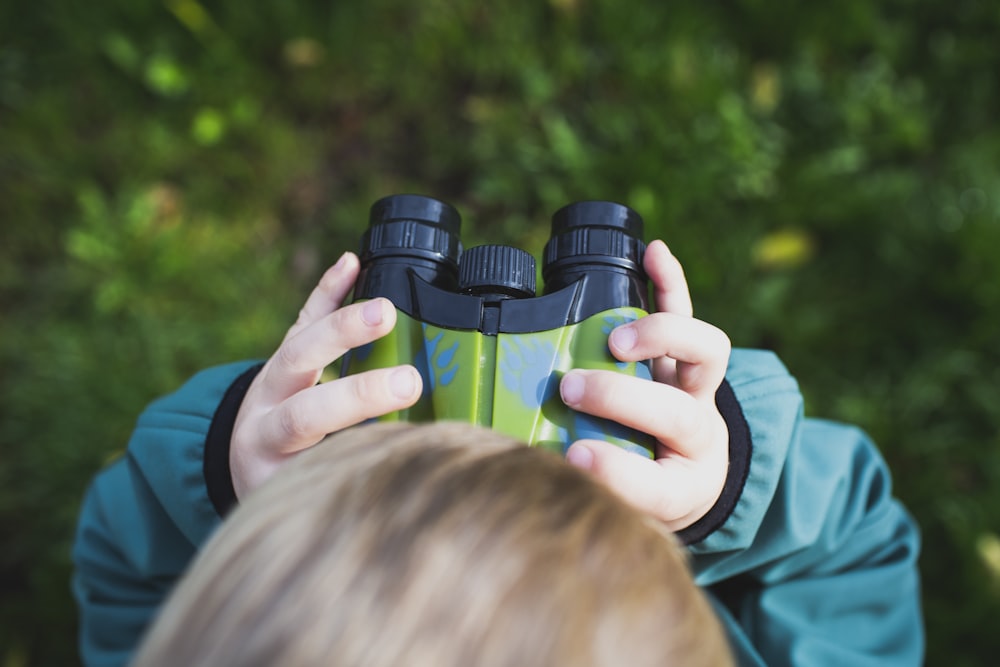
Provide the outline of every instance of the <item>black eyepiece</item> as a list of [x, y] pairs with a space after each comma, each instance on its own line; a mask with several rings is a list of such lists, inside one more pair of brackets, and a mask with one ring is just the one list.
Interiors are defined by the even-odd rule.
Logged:
[[446, 289], [453, 289], [457, 286], [458, 260], [462, 250], [459, 234], [461, 222], [458, 212], [447, 203], [425, 196], [404, 194], [385, 197], [377, 201], [371, 208], [368, 228], [362, 237], [360, 247], [361, 272], [355, 290], [355, 298], [368, 298], [381, 295], [395, 295], [407, 287], [411, 273], [431, 284]]
[[379, 200], [370, 208], [369, 227], [361, 241], [361, 261], [388, 256], [397, 256], [421, 258], [444, 262], [456, 268], [461, 245], [459, 238], [461, 221], [458, 212], [447, 203], [428, 197], [416, 195], [393, 195]]
[[[605, 201], [584, 201], [565, 206], [553, 215], [551, 237], [544, 250], [543, 276], [546, 293], [551, 293], [587, 276], [592, 280], [607, 284], [608, 295], [599, 299], [645, 308], [647, 303], [645, 275], [642, 264], [646, 244], [642, 241], [643, 222], [639, 214], [624, 205]], [[605, 291], [603, 287], [594, 294]]]
[[551, 237], [545, 248], [543, 270], [543, 276], [547, 284], [554, 278], [559, 282], [559, 273], [576, 266], [613, 266], [642, 273], [642, 258], [645, 248], [642, 238], [643, 219], [627, 206], [611, 202], [599, 201], [586, 201], [572, 204], [562, 208], [553, 215]]

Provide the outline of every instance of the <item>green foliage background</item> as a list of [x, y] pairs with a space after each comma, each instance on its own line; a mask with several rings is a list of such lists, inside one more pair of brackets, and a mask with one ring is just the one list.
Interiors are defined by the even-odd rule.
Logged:
[[896, 489], [923, 526], [925, 545], [922, 561], [931, 664], [986, 665], [1000, 652], [1000, 413], [997, 335], [1000, 330], [1000, 124], [1000, 8], [988, 0], [638, 2], [603, 0], [491, 3], [457, 0], [343, 2], [187, 0], [16, 3], [0, 0], [0, 591], [0, 666], [74, 664], [75, 612], [68, 591], [70, 542], [78, 503], [92, 473], [122, 450], [142, 406], [204, 366], [271, 352], [323, 268], [356, 244], [371, 202], [387, 193], [420, 192], [448, 199], [464, 213], [466, 243], [507, 242], [540, 252], [551, 212], [574, 199], [601, 198], [627, 202], [647, 219], [647, 236], [664, 238], [686, 265], [699, 316], [724, 328], [738, 345], [774, 348], [801, 380], [810, 413], [860, 424], [877, 439], [895, 473]]

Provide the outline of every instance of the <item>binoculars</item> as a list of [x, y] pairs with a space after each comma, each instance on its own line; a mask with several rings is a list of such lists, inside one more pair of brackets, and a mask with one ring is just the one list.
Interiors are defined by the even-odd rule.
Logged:
[[384, 416], [380, 420], [425, 421], [454, 420], [487, 426], [536, 446], [562, 452], [578, 438], [597, 438], [652, 458], [654, 438], [614, 422], [572, 410], [561, 401], [558, 390], [562, 374], [574, 368], [605, 369], [651, 380], [649, 362], [622, 362], [610, 355], [608, 337], [613, 328], [647, 314], [648, 288], [643, 266], [642, 217], [624, 205], [600, 200], [568, 204], [554, 214], [542, 265], [543, 293], [536, 296], [536, 265], [533, 255], [508, 245], [483, 245], [463, 250], [460, 238], [461, 217], [451, 205], [426, 196], [394, 195], [378, 200], [371, 208], [369, 227], [362, 237], [359, 255], [362, 267], [354, 289], [355, 301], [385, 296], [397, 308], [397, 326], [385, 337], [348, 352], [342, 360], [341, 376], [407, 363], [415, 365], [423, 379], [423, 394], [412, 407]]

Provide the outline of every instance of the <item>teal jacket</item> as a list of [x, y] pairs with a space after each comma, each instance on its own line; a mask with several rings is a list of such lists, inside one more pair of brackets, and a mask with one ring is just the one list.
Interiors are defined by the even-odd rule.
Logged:
[[[736, 349], [717, 400], [730, 429], [730, 471], [721, 499], [705, 518], [679, 534], [690, 550], [696, 580], [708, 593], [726, 627], [740, 665], [854, 666], [922, 665], [924, 644], [917, 562], [920, 536], [910, 516], [892, 495], [889, 473], [874, 444], [857, 428], [803, 417], [798, 385], [772, 353]], [[139, 419], [125, 455], [97, 475], [83, 503], [75, 541], [73, 590], [79, 605], [81, 654], [86, 667], [108, 667], [126, 664], [161, 603], [235, 499], [228, 475], [228, 441], [236, 411], [258, 364], [247, 362], [202, 371], [176, 392], [151, 404]]]

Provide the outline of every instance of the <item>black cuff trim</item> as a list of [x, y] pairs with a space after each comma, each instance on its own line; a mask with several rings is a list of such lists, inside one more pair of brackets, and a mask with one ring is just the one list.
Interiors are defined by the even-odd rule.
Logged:
[[725, 483], [719, 498], [709, 512], [693, 524], [677, 532], [677, 537], [686, 545], [694, 544], [704, 539], [726, 522], [736, 507], [749, 474], [752, 450], [752, 443], [748, 424], [733, 390], [727, 381], [723, 381], [716, 394], [716, 404], [727, 425], [729, 433], [729, 466]]
[[229, 463], [230, 442], [236, 417], [244, 397], [250, 385], [263, 366], [261, 363], [252, 367], [239, 376], [228, 388], [215, 412], [206, 438], [203, 461], [203, 472], [209, 498], [219, 515], [223, 517], [237, 504]]

